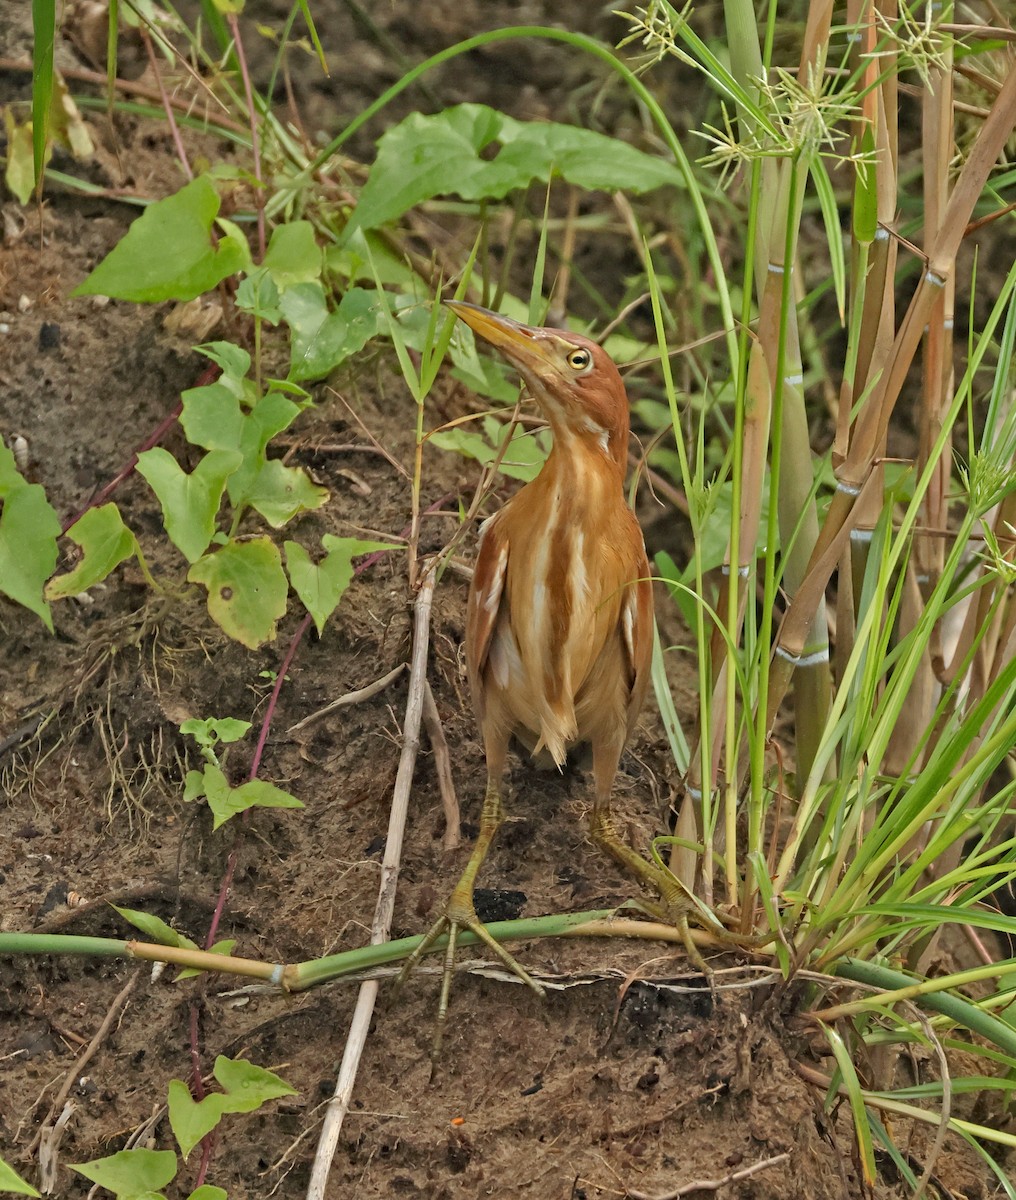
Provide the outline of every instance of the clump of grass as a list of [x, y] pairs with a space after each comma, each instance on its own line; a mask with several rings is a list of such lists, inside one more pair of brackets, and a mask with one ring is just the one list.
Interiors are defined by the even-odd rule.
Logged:
[[[714, 862], [723, 868], [722, 906], [746, 931], [773, 927], [778, 958], [787, 974], [806, 966], [858, 978], [856, 960], [921, 975], [928, 949], [946, 923], [1010, 934], [1013, 922], [996, 911], [991, 894], [1016, 874], [1016, 845], [1006, 816], [1013, 796], [1016, 735], [1016, 608], [1012, 595], [1014, 530], [1012, 361], [1016, 328], [1016, 267], [980, 266], [961, 278], [958, 255], [973, 217], [991, 212], [1016, 120], [1016, 74], [988, 90], [988, 103], [957, 158], [953, 85], [957, 61], [997, 47], [989, 29], [972, 29], [962, 46], [950, 4], [916, 15], [906, 6], [856, 5], [847, 23], [835, 28], [831, 3], [810, 3], [798, 66], [773, 61], [778, 6], [771, 6], [760, 44], [751, 5], [726, 4], [729, 71], [682, 14], [662, 0], [631, 16], [633, 33], [662, 65], [674, 57], [702, 72], [720, 95], [722, 120], [707, 130], [703, 164], [727, 189], [744, 197], [745, 226], [727, 237], [745, 245], [733, 402], [734, 439], [718, 477], [707, 478], [695, 456], [680, 456], [697, 545], [715, 521], [711, 500], [720, 482], [730, 488], [726, 561], [719, 586], [693, 568], [702, 701], [697, 730], [688, 730], [687, 809], [698, 815], [701, 895], [712, 896]], [[825, 1024], [843, 1085], [852, 1096], [866, 1172], [873, 1173], [872, 1140], [887, 1140], [849, 1058], [860, 1042], [955, 1041], [978, 1026], [969, 1006], [920, 1025], [877, 993], [833, 1012], [865, 1017], [839, 1034]], [[812, 447], [805, 382], [823, 373], [835, 397], [831, 445]], [[1016, 964], [1000, 961], [979, 972], [978, 1012], [989, 1015], [1008, 1005]], [[791, 688], [796, 773], [788, 775], [770, 737]], [[966, 289], [985, 316], [959, 341], [953, 328], [957, 289]], [[825, 261], [801, 250], [802, 220], [810, 210], [825, 224]], [[901, 91], [920, 94], [921, 135], [908, 132], [900, 115]], [[901, 140], [920, 163], [921, 193], [900, 177]], [[945, 1102], [942, 1121], [962, 1134], [1010, 1144], [1006, 1134], [953, 1122]], [[970, 976], [926, 984], [924, 992], [960, 996]], [[664, 300], [653, 285], [661, 349], [665, 349]], [[1016, 1066], [1002, 1027], [992, 1026], [1006, 1066]], [[824, 273], [832, 283], [833, 307], [813, 282]], [[686, 836], [671, 860], [687, 876]], [[801, 350], [816, 331], [821, 354]], [[663, 372], [675, 415], [681, 403]]]

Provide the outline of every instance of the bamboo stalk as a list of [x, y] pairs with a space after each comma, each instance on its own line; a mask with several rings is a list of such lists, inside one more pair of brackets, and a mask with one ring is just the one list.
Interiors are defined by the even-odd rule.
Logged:
[[[869, 404], [861, 414], [846, 458], [837, 471], [838, 484], [808, 566], [808, 587], [800, 589], [808, 600], [823, 594], [836, 561], [828, 555], [830, 545], [839, 540], [876, 465], [876, 451], [883, 438], [935, 302], [942, 293], [973, 208], [1002, 149], [1016, 125], [1016, 72], [1010, 72], [976, 139], [951, 194], [928, 256], [928, 267], [920, 279]], [[768, 714], [770, 729], [789, 682], [789, 674], [779, 661], [786, 652], [793, 655], [795, 646], [781, 640], [772, 668]], [[802, 646], [807, 617], [800, 612], [802, 597], [800, 593], [790, 603], [782, 629]]]

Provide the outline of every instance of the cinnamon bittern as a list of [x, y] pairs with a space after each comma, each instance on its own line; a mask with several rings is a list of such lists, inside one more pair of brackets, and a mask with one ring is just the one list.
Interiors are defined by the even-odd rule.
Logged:
[[676, 880], [621, 841], [611, 823], [609, 800], [621, 753], [634, 728], [648, 685], [653, 636], [653, 602], [649, 567], [641, 531], [623, 493], [629, 435], [629, 406], [621, 376], [607, 353], [589, 338], [561, 330], [531, 327], [471, 304], [450, 302], [455, 313], [518, 370], [550, 426], [554, 445], [540, 474], [483, 524], [468, 602], [466, 656], [472, 696], [486, 750], [487, 784], [477, 844], [442, 916], [404, 967], [402, 980], [443, 931], [449, 934], [438, 1019], [438, 1042], [446, 1013], [458, 932], [470, 929], [519, 977], [542, 996], [544, 990], [488, 932], [476, 916], [473, 901], [475, 879], [503, 817], [501, 792], [508, 748], [513, 734], [535, 754], [546, 752], [560, 768], [571, 746], [590, 743], [595, 791], [590, 827], [593, 840], [663, 898], [662, 914], [684, 920], [688, 896]]

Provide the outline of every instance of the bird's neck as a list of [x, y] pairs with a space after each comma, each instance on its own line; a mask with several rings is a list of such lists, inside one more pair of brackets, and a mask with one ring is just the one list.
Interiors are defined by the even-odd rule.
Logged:
[[[605, 435], [595, 436], [585, 431], [578, 435], [570, 431], [561, 432], [555, 429], [553, 433], [553, 447], [538, 478], [542, 487], [551, 488], [559, 494], [591, 502], [594, 506], [606, 499], [609, 494], [623, 491], [626, 462], [626, 436], [623, 448]], [[620, 448], [622, 457], [619, 462], [617, 452]]]
[[553, 446], [547, 461], [547, 468], [552, 465], [555, 472], [564, 478], [588, 470], [589, 465], [601, 466], [606, 462], [611, 464], [620, 475], [622, 483], [627, 469], [627, 454], [629, 434], [627, 424], [604, 428], [590, 422], [585, 428], [579, 428], [551, 419]]

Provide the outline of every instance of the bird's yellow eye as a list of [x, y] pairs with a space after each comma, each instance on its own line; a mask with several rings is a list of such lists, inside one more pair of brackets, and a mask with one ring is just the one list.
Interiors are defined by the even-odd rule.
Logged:
[[576, 371], [583, 371], [589, 366], [592, 360], [591, 352], [584, 348], [578, 348], [571, 351], [567, 356], [567, 361], [570, 367]]

